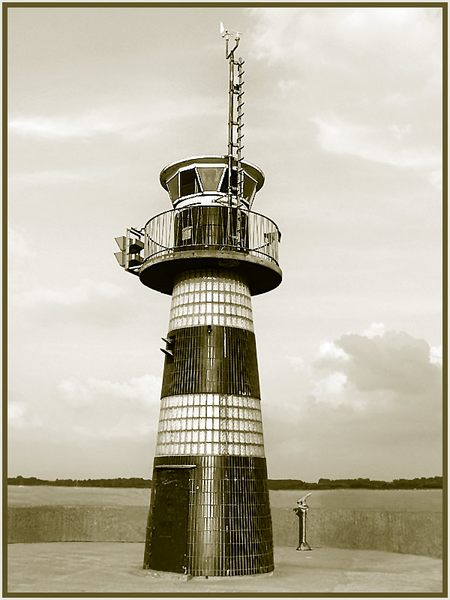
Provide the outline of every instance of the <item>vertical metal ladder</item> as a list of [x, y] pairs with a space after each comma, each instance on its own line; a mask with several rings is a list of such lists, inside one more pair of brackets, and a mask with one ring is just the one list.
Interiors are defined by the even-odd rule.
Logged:
[[[241, 247], [241, 208], [244, 189], [244, 172], [241, 164], [244, 159], [242, 152], [244, 147], [242, 140], [244, 136], [243, 130], [244, 124], [243, 120], [244, 114], [243, 108], [244, 104], [244, 61], [240, 56], [236, 61], [235, 56], [240, 40], [239, 32], [234, 33], [234, 46], [229, 50], [229, 44], [232, 34], [222, 26], [221, 32], [226, 41], [226, 57], [229, 62], [229, 95], [228, 118], [228, 184], [227, 193], [229, 213], [228, 220], [228, 229], [231, 245]], [[236, 234], [232, 235], [232, 217], [233, 197], [236, 197]], [[236, 170], [237, 184], [233, 185], [232, 171]]]

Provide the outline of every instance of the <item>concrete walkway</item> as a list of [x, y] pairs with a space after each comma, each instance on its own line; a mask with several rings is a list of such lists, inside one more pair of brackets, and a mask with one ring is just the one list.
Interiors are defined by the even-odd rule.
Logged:
[[279, 547], [275, 549], [276, 572], [267, 575], [223, 578], [193, 578], [145, 571], [141, 568], [144, 546], [140, 543], [114, 543], [59, 542], [55, 543], [12, 544], [8, 546], [9, 563], [8, 592], [44, 593], [48, 592], [61, 593], [147, 593], [156, 594], [160, 592], [186, 594], [206, 593], [247, 594], [264, 594], [327, 592], [363, 592], [386, 593], [442, 592], [442, 561], [434, 558], [372, 551], [329, 548], [315, 548], [310, 552], [296, 552], [295, 548]]

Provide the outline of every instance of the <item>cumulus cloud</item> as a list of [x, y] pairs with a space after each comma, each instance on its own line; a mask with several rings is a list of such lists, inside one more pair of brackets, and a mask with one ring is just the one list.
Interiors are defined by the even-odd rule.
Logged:
[[313, 386], [312, 395], [317, 402], [324, 402], [336, 406], [342, 405], [345, 399], [343, 394], [348, 378], [345, 374], [339, 371], [335, 371], [323, 378], [318, 380]]
[[322, 362], [328, 360], [328, 359], [340, 362], [340, 361], [344, 362], [348, 361], [349, 357], [343, 349], [331, 341], [325, 341], [320, 344], [319, 349], [317, 355], [318, 359]]
[[[300, 372], [290, 371], [290, 381], [280, 384], [280, 395], [284, 397], [283, 411], [279, 412], [279, 402], [268, 408], [265, 404], [265, 431], [270, 420], [270, 432], [266, 434], [268, 455], [272, 461], [283, 464], [283, 459], [290, 464], [298, 462], [297, 473], [299, 478], [307, 479], [312, 471], [317, 476], [363, 476], [389, 478], [439, 473], [441, 469], [442, 389], [442, 373], [439, 348], [432, 348], [429, 343], [404, 332], [387, 330], [383, 323], [377, 322], [372, 324], [361, 333], [346, 333], [337, 339], [323, 342], [316, 353]], [[285, 390], [296, 388], [296, 394], [287, 394]]]
[[365, 331], [364, 329], [363, 336], [364, 336], [370, 339], [374, 337], [381, 336], [383, 336], [385, 332], [385, 326], [383, 323], [377, 322], [373, 322]]
[[347, 374], [357, 389], [362, 391], [381, 390], [392, 390], [400, 394], [404, 394], [411, 398], [431, 390], [435, 391], [436, 385], [439, 381], [439, 370], [429, 361], [430, 351], [430, 345], [424, 340], [417, 339], [403, 332], [388, 331], [383, 335], [370, 338], [362, 335], [348, 334], [339, 339], [338, 343], [351, 358], [347, 366]]

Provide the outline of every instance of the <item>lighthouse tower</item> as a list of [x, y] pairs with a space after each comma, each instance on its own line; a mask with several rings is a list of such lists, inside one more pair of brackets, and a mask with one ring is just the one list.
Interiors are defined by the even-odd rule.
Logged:
[[126, 235], [116, 239], [121, 251], [115, 254], [122, 267], [139, 277], [147, 287], [171, 296], [169, 323], [163, 339], [164, 365], [159, 422], [152, 483], [152, 492], [145, 547], [144, 568], [203, 576], [230, 576], [266, 573], [273, 570], [273, 543], [261, 411], [261, 399], [251, 297], [275, 289], [282, 282], [278, 260], [279, 229], [272, 220], [251, 210], [256, 192], [264, 185], [264, 175], [260, 169], [243, 159], [243, 126], [244, 60], [234, 58], [240, 36], [223, 29], [229, 68], [228, 153], [222, 156], [200, 156], [173, 163], [162, 170], [160, 180], [172, 203], [172, 209], [150, 219], [142, 229], [128, 228]]

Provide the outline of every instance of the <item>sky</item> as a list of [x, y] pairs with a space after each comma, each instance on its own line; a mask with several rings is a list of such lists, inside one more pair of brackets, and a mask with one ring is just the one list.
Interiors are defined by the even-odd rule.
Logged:
[[243, 33], [239, 52], [246, 61], [245, 159], [261, 167], [267, 179], [252, 208], [276, 221], [282, 233], [280, 253], [283, 282], [275, 291], [253, 298], [268, 477], [303, 479], [363, 477], [386, 480], [442, 474], [442, 371], [441, 10], [436, 8], [9, 8], [9, 258], [9, 474], [46, 478], [151, 477], [157, 430], [163, 361], [159, 339], [167, 333], [170, 297], [150, 290], [116, 264], [114, 238], [170, 207], [169, 198], [159, 183], [159, 171], [167, 164], [191, 156], [226, 153], [227, 67], [218, 24]]

